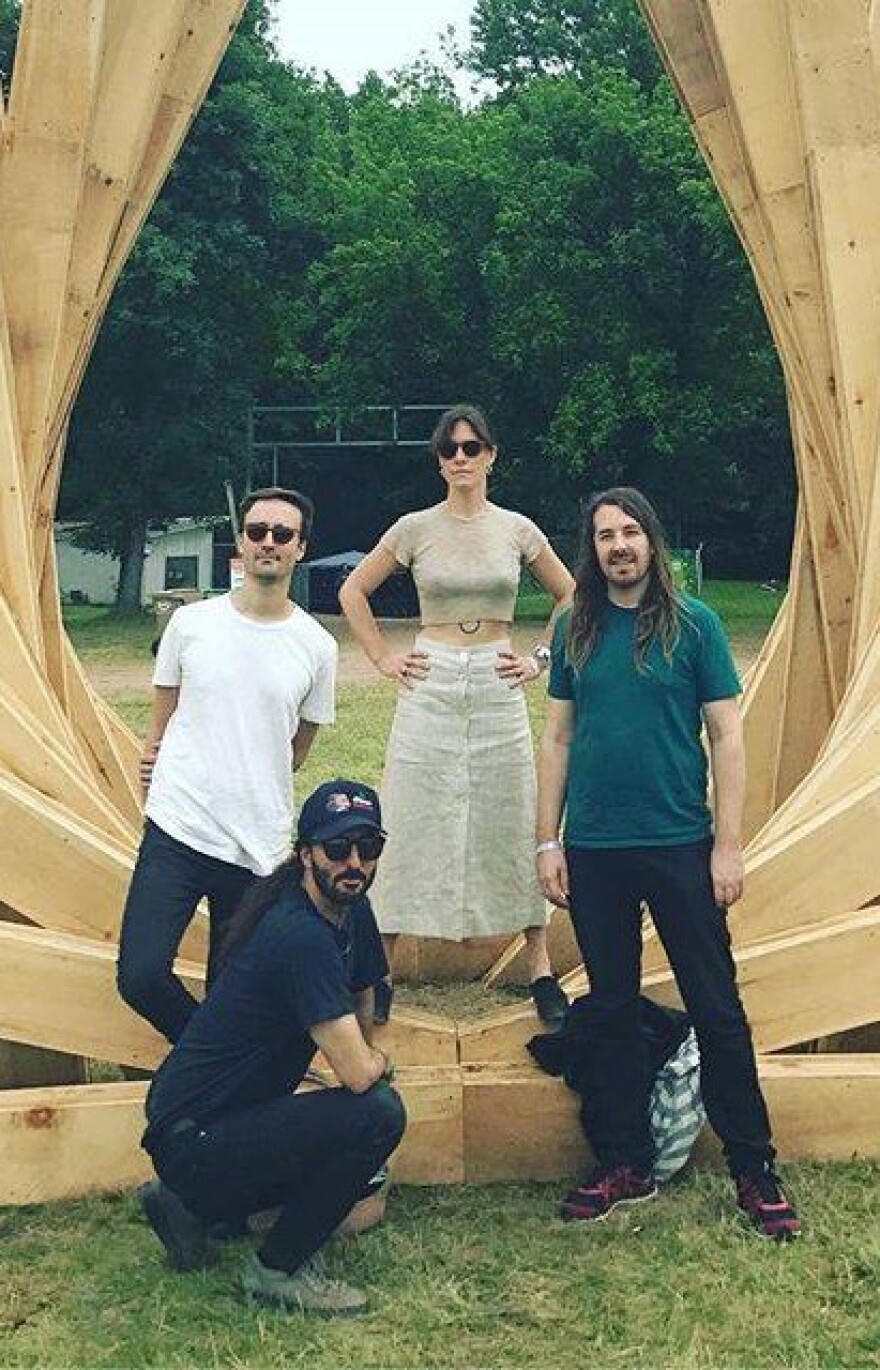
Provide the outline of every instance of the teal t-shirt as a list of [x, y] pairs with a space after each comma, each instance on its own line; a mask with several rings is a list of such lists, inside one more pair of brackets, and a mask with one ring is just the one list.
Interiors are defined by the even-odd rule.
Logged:
[[575, 730], [570, 750], [566, 795], [565, 841], [569, 845], [588, 848], [679, 845], [701, 839], [711, 833], [711, 816], [707, 803], [707, 759], [701, 740], [702, 704], [736, 696], [742, 689], [718, 615], [698, 600], [682, 595], [680, 638], [668, 661], [659, 642], [652, 643], [641, 672], [632, 658], [637, 612], [607, 603], [595, 648], [581, 670], [576, 669], [565, 659], [570, 610], [560, 616], [554, 632], [549, 687], [550, 697], [574, 702]]

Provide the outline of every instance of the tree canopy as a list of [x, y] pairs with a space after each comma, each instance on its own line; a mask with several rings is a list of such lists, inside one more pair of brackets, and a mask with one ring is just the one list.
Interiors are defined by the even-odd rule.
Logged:
[[[462, 105], [447, 72], [422, 64], [387, 81], [371, 75], [354, 95], [278, 59], [269, 36], [270, 3], [253, 1], [115, 294], [77, 407], [62, 494], [64, 514], [87, 520], [90, 540], [139, 566], [147, 526], [181, 514], [221, 512], [226, 476], [241, 490], [247, 471], [246, 430], [250, 402], [311, 403], [356, 414], [369, 405], [474, 401], [487, 407], [503, 442], [496, 497], [537, 517], [570, 555], [576, 546], [579, 503], [590, 490], [613, 481], [639, 483], [656, 500], [678, 542], [706, 541], [713, 571], [779, 574], [786, 569], [794, 485], [782, 380], [747, 265], [632, 0], [477, 0], [470, 51], [457, 59], [490, 84], [478, 104]], [[322, 551], [369, 545], [390, 517], [440, 494], [431, 462], [388, 449], [376, 454], [301, 456], [286, 462], [280, 476], [309, 490], [318, 504], [317, 538]], [[9, 50], [12, 0], [0, 0], [0, 58]]]

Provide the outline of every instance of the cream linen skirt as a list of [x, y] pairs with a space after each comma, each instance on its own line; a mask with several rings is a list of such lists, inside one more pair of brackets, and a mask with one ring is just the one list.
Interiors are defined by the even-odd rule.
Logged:
[[535, 770], [526, 703], [521, 688], [512, 689], [495, 675], [497, 652], [510, 646], [505, 640], [463, 651], [419, 636], [415, 645], [430, 656], [429, 676], [411, 690], [401, 689], [388, 747], [381, 797], [388, 840], [370, 896], [381, 931], [459, 941], [516, 932], [546, 922], [545, 908], [537, 885], [534, 860]]

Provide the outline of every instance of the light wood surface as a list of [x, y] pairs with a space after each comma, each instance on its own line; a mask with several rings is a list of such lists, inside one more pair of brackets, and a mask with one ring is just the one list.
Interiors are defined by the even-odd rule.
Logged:
[[[577, 1096], [536, 1068], [490, 1065], [469, 1067], [416, 1067], [401, 1071], [398, 1083], [410, 1120], [403, 1142], [391, 1162], [396, 1182], [422, 1185], [531, 1179], [562, 1180], [585, 1170], [591, 1157], [579, 1125]], [[140, 1148], [146, 1085], [140, 1082], [0, 1091], [0, 1205], [41, 1203], [89, 1194], [130, 1190], [152, 1175], [149, 1159]], [[776, 1139], [781, 1160], [876, 1158], [880, 1153], [880, 1055], [759, 1057], [759, 1074], [774, 1116]]]
[[[880, 1015], [873, 982], [880, 883], [880, 377], [880, 23], [877, 4], [853, 0], [639, 0], [747, 257], [779, 352], [789, 403], [800, 497], [788, 595], [749, 679], [744, 704], [749, 769], [746, 896], [730, 917], [743, 988], [758, 1042], [772, 1047], [871, 1025]], [[140, 825], [136, 741], [92, 691], [62, 627], [52, 529], [70, 413], [113, 287], [214, 74], [244, 0], [154, 0], [146, 7], [109, 0], [25, 0], [0, 154], [0, 903], [19, 928], [0, 931], [0, 968], [7, 1035], [17, 1042], [137, 1064], [155, 1064], [162, 1044], [116, 1000], [113, 988], [113, 951]], [[523, 1044], [536, 1022], [526, 1006], [467, 1025], [400, 1012], [382, 1037], [419, 1077], [404, 1082], [416, 1121], [400, 1163], [410, 1177], [483, 1178], [544, 1173], [571, 1163], [571, 1105], [522, 1061]], [[133, 1182], [145, 1169], [136, 1149], [141, 1094], [73, 1088], [57, 1104], [5, 1099], [1, 1122], [7, 1202]], [[783, 1145], [822, 1155], [860, 1154], [878, 1133], [878, 1068], [827, 1053], [817, 1065], [782, 1057], [763, 1068]], [[414, 974], [525, 978], [522, 943], [493, 948], [400, 947]], [[549, 930], [555, 965], [573, 991], [586, 987], [568, 920], [556, 914]], [[651, 936], [645, 948], [645, 980], [661, 994], [673, 992], [661, 948]], [[204, 963], [205, 923], [199, 917], [181, 949], [188, 960]]]

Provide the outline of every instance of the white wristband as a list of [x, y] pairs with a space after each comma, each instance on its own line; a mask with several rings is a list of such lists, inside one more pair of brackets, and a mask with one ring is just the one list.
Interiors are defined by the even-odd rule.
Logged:
[[556, 839], [551, 839], [542, 842], [537, 845], [535, 851], [535, 855], [538, 856], [544, 853], [552, 851], [562, 851], [562, 845], [560, 841]]

